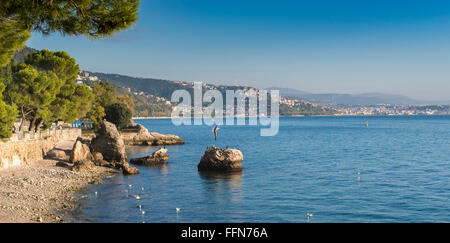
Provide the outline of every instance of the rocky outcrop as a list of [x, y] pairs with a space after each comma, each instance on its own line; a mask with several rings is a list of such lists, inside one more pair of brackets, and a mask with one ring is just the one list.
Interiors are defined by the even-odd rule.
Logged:
[[94, 163], [92, 161], [88, 160], [80, 160], [75, 162], [72, 168], [72, 171], [78, 172], [82, 172], [94, 170], [96, 167]]
[[184, 140], [179, 137], [175, 135], [169, 135], [161, 134], [154, 132], [149, 132], [142, 124], [137, 124], [137, 133], [132, 133], [122, 134], [123, 140], [126, 145], [147, 145], [152, 146], [173, 145], [184, 144]]
[[137, 168], [133, 167], [131, 167], [127, 162], [123, 162], [121, 170], [122, 169], [124, 175], [134, 175], [139, 173], [139, 170]]
[[126, 160], [125, 144], [119, 132], [114, 124], [106, 121], [103, 121], [100, 126], [99, 133], [91, 142], [91, 150], [94, 152], [98, 152], [102, 154], [104, 160], [110, 162], [114, 161], [117, 162], [121, 162]]
[[98, 166], [102, 166], [114, 168], [122, 170], [125, 175], [132, 175], [140, 173], [138, 169], [130, 166], [126, 161], [127, 155], [126, 157], [125, 145], [123, 140], [115, 125], [112, 123], [106, 121], [102, 121], [98, 134], [91, 142], [90, 147], [93, 154], [93, 158], [94, 164]]
[[68, 160], [69, 158], [69, 157], [64, 150], [56, 149], [54, 148], [47, 153], [45, 157], [46, 159], [61, 160]]
[[69, 162], [71, 163], [75, 163], [79, 161], [93, 161], [94, 158], [93, 157], [90, 150], [89, 146], [83, 143], [81, 138], [78, 138], [74, 144], [73, 148], [70, 155]]
[[132, 143], [137, 145], [140, 144], [144, 144], [151, 139], [151, 136], [148, 130], [143, 125], [139, 124], [137, 126], [137, 134], [132, 137]]
[[94, 152], [93, 155], [94, 162], [97, 161], [103, 161], [104, 159], [103, 160], [103, 156], [102, 154], [98, 152]]
[[242, 167], [243, 155], [241, 151], [237, 149], [222, 149], [214, 146], [207, 148], [198, 165], [198, 171], [221, 171], [225, 172], [230, 171], [241, 171]]
[[150, 139], [147, 143], [147, 145], [157, 146], [168, 145], [175, 145], [184, 144], [184, 140], [183, 140], [179, 137], [175, 135], [170, 135], [160, 134], [155, 132], [151, 132], [150, 134], [151, 138]]
[[138, 165], [153, 166], [161, 165], [166, 164], [166, 159], [167, 161], [170, 157], [170, 155], [166, 153], [167, 151], [167, 149], [163, 148], [161, 148], [150, 155], [146, 157], [142, 158], [138, 158], [132, 159], [131, 158], [130, 163]]

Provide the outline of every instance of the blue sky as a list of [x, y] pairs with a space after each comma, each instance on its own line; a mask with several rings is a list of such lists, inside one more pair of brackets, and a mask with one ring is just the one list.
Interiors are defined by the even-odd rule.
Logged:
[[317, 93], [354, 93], [377, 92], [406, 95], [414, 98], [430, 100], [450, 100], [450, 2], [442, 1], [370, 1], [320, 0], [311, 1], [225, 0], [142, 0], [139, 21], [134, 28], [107, 39], [93, 41], [87, 38], [62, 36], [55, 34], [45, 37], [35, 33], [27, 45], [37, 49], [64, 50], [77, 59], [82, 69], [102, 72], [117, 73], [134, 76], [189, 81], [201, 81], [218, 84], [240, 84], [258, 87], [281, 86]]

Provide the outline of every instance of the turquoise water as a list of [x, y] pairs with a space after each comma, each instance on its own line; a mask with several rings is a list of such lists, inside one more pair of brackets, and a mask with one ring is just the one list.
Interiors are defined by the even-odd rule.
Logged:
[[[211, 126], [173, 126], [170, 120], [137, 120], [151, 131], [176, 134], [185, 139], [186, 145], [168, 147], [170, 165], [163, 167], [139, 167], [141, 173], [136, 176], [116, 176], [106, 180], [103, 185], [93, 185], [84, 193], [87, 197], [82, 202], [80, 220], [91, 222], [450, 222], [450, 116], [399, 117], [286, 117], [280, 119], [280, 133], [273, 137], [260, 137], [260, 128], [255, 126], [222, 126], [216, 142], [212, 139]], [[196, 167], [206, 147], [213, 145], [238, 148], [244, 153], [243, 172], [228, 174], [199, 173]], [[145, 156], [154, 151], [154, 147], [129, 148], [129, 158]], [[140, 201], [126, 194], [142, 194]], [[307, 213], [314, 214], [310, 219], [306, 218]]]

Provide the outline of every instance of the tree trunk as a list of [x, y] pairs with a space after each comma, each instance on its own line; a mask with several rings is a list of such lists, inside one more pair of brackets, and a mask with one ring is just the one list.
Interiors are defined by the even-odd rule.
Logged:
[[30, 124], [28, 130], [29, 132], [33, 131], [37, 118], [36, 116], [33, 116], [33, 118], [30, 122]]
[[23, 109], [23, 105], [21, 108], [21, 117], [22, 115], [21, 120], [21, 122], [19, 128], [19, 132], [22, 132], [23, 131], [23, 127], [25, 119], [25, 114]]
[[19, 132], [23, 131], [24, 117], [22, 116], [19, 128]]
[[35, 126], [35, 132], [41, 131], [40, 130], [40, 129], [44, 121], [43, 119], [40, 119], [39, 123]]

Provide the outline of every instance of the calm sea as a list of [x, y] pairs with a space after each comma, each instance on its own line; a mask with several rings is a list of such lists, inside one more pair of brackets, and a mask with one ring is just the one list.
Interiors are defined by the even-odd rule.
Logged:
[[[136, 176], [119, 175], [105, 180], [102, 185], [92, 185], [82, 193], [85, 198], [81, 202], [79, 220], [90, 222], [450, 222], [450, 116], [391, 116], [387, 117], [290, 117], [280, 118], [280, 133], [273, 137], [260, 137], [260, 126], [222, 126], [217, 141], [213, 140], [210, 126], [173, 126], [170, 119], [156, 120], [137, 120], [151, 131], [178, 135], [186, 141], [185, 145], [167, 147], [171, 156], [166, 167], [139, 167], [141, 173]], [[197, 172], [197, 165], [206, 147], [211, 145], [238, 148], [244, 153], [243, 172], [230, 174], [202, 173]], [[129, 158], [142, 157], [154, 152], [155, 147], [135, 147], [128, 150]], [[126, 195], [130, 194], [143, 194], [140, 201]], [[306, 217], [306, 213], [312, 214], [311, 219]]]

